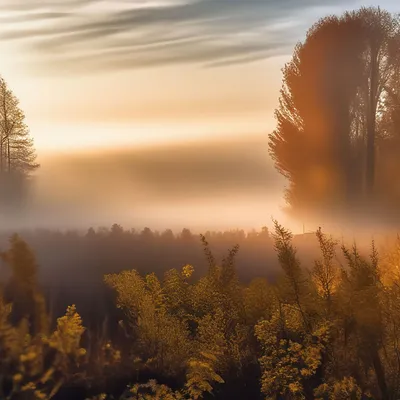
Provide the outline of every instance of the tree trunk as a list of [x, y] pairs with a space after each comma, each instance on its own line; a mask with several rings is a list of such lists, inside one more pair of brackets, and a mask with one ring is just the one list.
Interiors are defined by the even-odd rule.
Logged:
[[379, 388], [381, 392], [382, 397], [380, 397], [384, 400], [388, 399], [388, 391], [385, 376], [384, 369], [382, 364], [378, 353], [377, 350], [374, 350], [372, 355], [372, 359], [373, 365], [375, 372]]
[[3, 171], [3, 144], [2, 137], [0, 134], [0, 176]]
[[7, 144], [7, 156], [8, 170], [9, 175], [11, 172], [11, 162], [10, 145], [10, 141], [8, 137]]
[[371, 61], [370, 82], [368, 103], [367, 126], [367, 145], [366, 168], [366, 194], [370, 200], [371, 199], [374, 191], [375, 171], [375, 147], [376, 125], [377, 92], [377, 81], [379, 72], [377, 59], [378, 55], [378, 51], [374, 48], [371, 48]]

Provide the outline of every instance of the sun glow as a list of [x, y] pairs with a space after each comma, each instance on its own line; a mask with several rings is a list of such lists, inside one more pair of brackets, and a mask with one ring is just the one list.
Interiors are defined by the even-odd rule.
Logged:
[[46, 152], [95, 151], [106, 148], [110, 149], [116, 148], [159, 145], [194, 142], [205, 140], [215, 140], [229, 138], [233, 140], [241, 138], [245, 135], [252, 137], [262, 135], [266, 136], [266, 125], [264, 121], [250, 123], [252, 127], [249, 131], [249, 122], [239, 120], [233, 124], [231, 119], [230, 123], [223, 121], [208, 122], [178, 123], [167, 122], [141, 123], [116, 123], [96, 124], [92, 123], [66, 124], [59, 124], [55, 130], [54, 124], [31, 124], [31, 131], [35, 139], [35, 144], [40, 152]]

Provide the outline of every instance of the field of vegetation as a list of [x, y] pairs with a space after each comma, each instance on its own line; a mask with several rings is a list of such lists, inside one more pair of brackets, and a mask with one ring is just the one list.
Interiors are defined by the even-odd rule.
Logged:
[[195, 269], [190, 263], [167, 271], [160, 277], [153, 273], [141, 274], [133, 269], [105, 275], [103, 279], [113, 305], [103, 316], [102, 323], [87, 327], [76, 306], [71, 304], [63, 315], [49, 315], [49, 297], [43, 293], [38, 277], [39, 269], [34, 253], [24, 240], [14, 234], [2, 257], [9, 270], [9, 279], [3, 284], [0, 311], [0, 398], [8, 399], [162, 399], [252, 398], [299, 399], [396, 399], [400, 394], [399, 322], [400, 318], [400, 242], [393, 248], [380, 255], [372, 241], [369, 257], [362, 257], [356, 247], [339, 246], [338, 242], [320, 230], [316, 232], [320, 253], [314, 262], [302, 265], [298, 257], [291, 233], [275, 222], [275, 231], [270, 237], [281, 269], [273, 281], [263, 278], [255, 278], [244, 284], [238, 277], [234, 262], [241, 249], [235, 245], [221, 261], [216, 260], [205, 237], [200, 237], [208, 267], [204, 274], [195, 278]]

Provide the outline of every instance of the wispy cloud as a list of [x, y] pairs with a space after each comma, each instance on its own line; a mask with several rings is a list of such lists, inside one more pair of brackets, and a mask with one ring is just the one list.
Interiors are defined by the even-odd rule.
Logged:
[[[43, 63], [62, 65], [70, 70], [101, 68], [130, 68], [182, 62], [194, 62], [212, 66], [254, 61], [276, 55], [287, 54], [300, 35], [310, 23], [307, 13], [315, 7], [321, 7], [321, 0], [163, 0], [159, 1], [131, 0], [4, 0], [0, 6], [0, 10], [5, 16], [1, 17], [0, 40], [18, 40], [28, 45], [33, 54], [39, 55]], [[324, 2], [325, 7], [348, 3], [344, 0], [331, 0]]]

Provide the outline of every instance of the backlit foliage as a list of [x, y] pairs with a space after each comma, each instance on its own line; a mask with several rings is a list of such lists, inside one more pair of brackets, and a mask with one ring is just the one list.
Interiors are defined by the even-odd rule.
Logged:
[[263, 347], [263, 354], [259, 360], [262, 371], [261, 388], [266, 397], [273, 400], [278, 394], [288, 398], [299, 399], [305, 398], [305, 383], [315, 375], [322, 362], [322, 356], [329, 339], [328, 333], [329, 329], [328, 325], [321, 326], [310, 334], [302, 332], [301, 316], [289, 308], [285, 307], [273, 314], [269, 321], [262, 321], [255, 328], [256, 335]]
[[292, 59], [283, 69], [283, 82], [276, 114], [277, 127], [270, 137], [269, 149], [277, 169], [288, 181], [286, 198], [293, 215], [302, 219], [311, 216], [334, 222], [341, 216], [347, 222], [368, 210], [366, 217], [370, 220], [376, 215], [381, 216], [392, 215], [398, 211], [399, 197], [399, 188], [395, 172], [398, 168], [399, 140], [399, 73], [400, 59], [399, 54], [400, 32], [399, 16], [378, 8], [362, 8], [339, 16], [333, 15], [324, 17], [310, 28], [304, 41], [296, 45]]
[[[400, 395], [400, 306], [399, 243], [380, 257], [373, 241], [369, 258], [362, 256], [355, 245], [351, 248], [341, 245], [342, 258], [338, 258], [338, 242], [318, 229], [316, 235], [322, 255], [310, 266], [301, 264], [290, 232], [275, 221], [273, 239], [281, 269], [280, 277], [273, 283], [261, 277], [244, 286], [237, 276], [234, 262], [239, 247], [234, 247], [220, 263], [216, 261], [207, 242], [203, 239], [205, 254], [209, 262], [209, 273], [195, 280], [195, 269], [190, 265], [167, 271], [162, 278], [152, 273], [143, 275], [134, 270], [104, 276], [104, 281], [115, 296], [115, 333], [108, 335], [105, 322], [97, 331], [85, 329], [80, 316], [73, 305], [46, 330], [34, 331], [31, 326], [43, 313], [50, 322], [45, 306], [29, 308], [16, 319], [12, 317], [14, 302], [0, 301], [0, 398], [8, 400], [64, 399], [63, 392], [78, 385], [90, 393], [92, 400], [181, 399], [231, 398], [244, 393], [250, 398], [339, 400], [343, 399], [397, 399]], [[14, 274], [11, 282], [17, 282], [26, 293], [41, 292], [36, 281], [37, 267], [34, 255], [22, 239], [14, 237], [5, 257]], [[127, 383], [120, 389], [110, 389], [118, 376]]]
[[[315, 400], [361, 400], [363, 395], [362, 391], [353, 378], [344, 377], [341, 381], [336, 382], [332, 385], [323, 384], [315, 390]], [[364, 398], [368, 398], [366, 395]]]
[[56, 330], [49, 336], [42, 335], [30, 336], [26, 319], [16, 328], [7, 321], [12, 307], [0, 301], [0, 351], [1, 355], [0, 368], [0, 398], [8, 400], [21, 399], [44, 400], [50, 399], [57, 393], [61, 386], [71, 380], [72, 374], [78, 370], [80, 363], [84, 361], [85, 351], [79, 345], [84, 329], [81, 324], [80, 318], [73, 306], [68, 308], [65, 316], [58, 319]]

